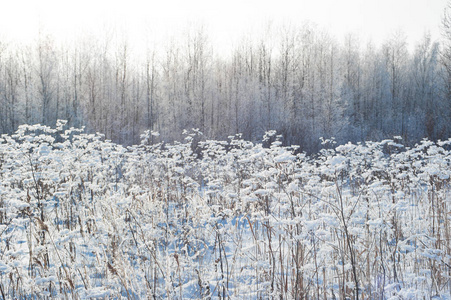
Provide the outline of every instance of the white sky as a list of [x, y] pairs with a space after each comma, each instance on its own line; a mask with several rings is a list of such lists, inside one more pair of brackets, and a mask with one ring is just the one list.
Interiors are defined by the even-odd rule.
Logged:
[[124, 30], [131, 40], [145, 40], [146, 34], [154, 35], [158, 38], [183, 29], [189, 22], [200, 23], [205, 25], [216, 48], [226, 48], [241, 38], [243, 34], [256, 31], [268, 20], [278, 23], [302, 24], [307, 21], [311, 21], [326, 29], [340, 41], [347, 32], [358, 33], [362, 41], [371, 40], [378, 45], [396, 30], [403, 30], [407, 37], [410, 46], [420, 40], [426, 31], [430, 31], [434, 39], [440, 38], [440, 21], [448, 0], [271, 0], [229, 0], [225, 1], [207, 0], [126, 0], [122, 1], [106, 0], [0, 0], [0, 36], [9, 40], [26, 41], [36, 39], [40, 28], [58, 39], [69, 38], [75, 34], [85, 31], [95, 33], [106, 27], [115, 26]]

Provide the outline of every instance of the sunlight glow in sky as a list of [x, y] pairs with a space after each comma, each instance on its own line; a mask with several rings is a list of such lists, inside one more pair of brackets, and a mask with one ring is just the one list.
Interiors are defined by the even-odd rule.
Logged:
[[124, 1], [90, 0], [16, 0], [3, 3], [0, 12], [0, 37], [10, 41], [32, 41], [37, 39], [39, 30], [52, 35], [57, 39], [69, 39], [75, 35], [85, 32], [96, 34], [103, 32], [106, 27], [116, 27], [132, 40], [143, 40], [147, 37], [161, 39], [169, 34], [182, 31], [189, 23], [204, 24], [215, 47], [227, 47], [236, 42], [245, 34], [258, 32], [262, 25], [269, 21], [279, 24], [284, 23], [300, 25], [307, 21], [315, 23], [329, 32], [339, 41], [348, 33], [356, 33], [364, 43], [371, 40], [378, 46], [396, 30], [402, 30], [407, 37], [410, 47], [421, 39], [426, 31], [430, 31], [434, 39], [440, 38], [440, 24], [444, 9], [448, 0], [277, 0], [270, 1], [256, 0], [230, 0], [226, 1], [204, 0], [130, 0]]

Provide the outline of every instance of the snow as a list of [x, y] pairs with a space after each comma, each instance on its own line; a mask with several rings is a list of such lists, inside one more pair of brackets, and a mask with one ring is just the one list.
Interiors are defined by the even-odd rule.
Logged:
[[112, 293], [108, 290], [107, 290], [103, 287], [95, 287], [97, 288], [92, 288], [88, 290], [86, 290], [86, 293], [84, 297], [83, 297], [84, 299], [101, 298], [107, 297]]
[[[449, 224], [451, 155], [435, 143], [426, 141], [408, 150], [389, 140], [356, 145], [348, 144], [324, 151], [315, 156], [295, 155], [292, 149], [282, 146], [275, 132], [267, 134], [268, 141], [276, 139], [271, 145], [254, 144], [234, 138], [228, 142], [204, 141], [201, 158], [192, 152], [192, 138], [177, 144], [147, 144], [125, 148], [106, 140], [100, 135], [73, 131], [58, 144], [46, 135], [32, 135], [34, 129], [57, 135], [52, 129], [40, 126], [22, 126], [15, 136], [5, 136], [0, 143], [1, 162], [0, 167], [0, 283], [19, 298], [60, 297], [73, 294], [79, 299], [112, 298], [218, 299], [224, 294], [231, 299], [294, 298], [301, 288], [296, 278], [307, 288], [305, 298], [316, 298], [318, 289], [327, 298], [340, 297], [343, 290], [352, 299], [356, 285], [352, 273], [351, 250], [358, 270], [359, 289], [370, 298], [430, 299], [434, 296], [449, 299], [449, 286], [443, 284], [439, 290], [434, 278], [448, 272], [449, 252], [441, 235]], [[386, 147], [396, 148], [396, 153], [387, 154]], [[394, 279], [394, 268], [403, 275]], [[148, 131], [144, 138], [158, 136]], [[371, 264], [371, 272], [367, 275], [366, 264]]]
[[295, 160], [296, 157], [290, 153], [285, 153], [278, 155], [275, 157], [274, 158], [274, 162], [279, 163], [289, 162]]

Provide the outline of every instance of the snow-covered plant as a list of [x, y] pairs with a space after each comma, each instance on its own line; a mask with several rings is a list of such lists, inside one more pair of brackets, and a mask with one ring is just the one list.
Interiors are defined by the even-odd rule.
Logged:
[[336, 146], [333, 140], [324, 140], [325, 148], [313, 157], [296, 151], [296, 147], [284, 147], [275, 131], [265, 134], [265, 145], [243, 140], [240, 135], [232, 136], [226, 141], [205, 140], [199, 131], [187, 132], [185, 142], [170, 144], [159, 142], [155, 133], [146, 132], [140, 145], [124, 147], [107, 140], [100, 134], [86, 134], [82, 129], [66, 128], [65, 121], [59, 121], [55, 127], [22, 125], [14, 135], [1, 135], [0, 143], [0, 293], [4, 299], [64, 297], [72, 299], [101, 298], [244, 299], [276, 298], [291, 299], [314, 298], [419, 298], [448, 297], [451, 287], [450, 177], [451, 169], [450, 140], [435, 143], [425, 140], [411, 148], [404, 147], [399, 139]]

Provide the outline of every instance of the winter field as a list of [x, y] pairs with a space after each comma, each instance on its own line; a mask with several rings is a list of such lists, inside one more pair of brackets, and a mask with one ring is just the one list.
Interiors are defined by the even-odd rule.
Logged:
[[377, 299], [451, 299], [451, 152], [451, 140], [436, 143], [425, 140], [413, 148], [405, 148], [399, 139], [335, 146], [333, 140], [324, 141], [324, 149], [315, 157], [296, 152], [294, 147], [283, 147], [274, 132], [268, 132], [260, 145], [252, 143], [235, 136], [226, 141], [205, 141], [198, 131], [187, 132], [184, 142], [171, 145], [159, 143], [156, 133], [144, 133], [141, 145], [126, 148], [108, 141], [101, 135], [86, 134], [77, 129], [66, 129], [63, 120], [54, 127], [22, 125], [14, 135], [2, 135], [0, 139], [0, 292], [3, 299], [102, 299]]

